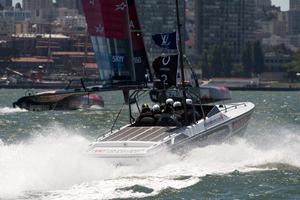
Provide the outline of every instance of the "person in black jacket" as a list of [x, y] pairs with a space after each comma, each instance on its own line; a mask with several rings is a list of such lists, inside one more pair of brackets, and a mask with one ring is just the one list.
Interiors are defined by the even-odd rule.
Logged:
[[152, 111], [151, 110], [148, 104], [143, 104], [142, 107], [140, 116], [137, 119], [135, 125], [138, 126], [151, 126], [155, 125], [155, 123], [156, 121]]

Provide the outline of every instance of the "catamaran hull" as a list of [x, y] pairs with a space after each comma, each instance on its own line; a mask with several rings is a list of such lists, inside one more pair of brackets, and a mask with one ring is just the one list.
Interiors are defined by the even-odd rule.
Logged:
[[29, 111], [39, 111], [60, 110], [74, 110], [82, 108], [88, 108], [92, 106], [96, 106], [103, 107], [104, 105], [102, 98], [94, 94], [91, 94], [87, 92], [75, 92], [71, 93], [67, 92], [65, 93], [60, 93], [56, 94], [54, 93], [44, 94], [40, 94], [22, 97], [17, 101], [13, 103], [13, 107], [18, 107], [22, 109], [25, 109]]

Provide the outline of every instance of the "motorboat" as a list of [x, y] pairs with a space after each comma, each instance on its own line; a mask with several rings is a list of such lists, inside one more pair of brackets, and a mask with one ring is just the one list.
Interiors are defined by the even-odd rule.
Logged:
[[[144, 159], [148, 159], [163, 151], [178, 152], [185, 151], [196, 146], [206, 145], [218, 141], [223, 141], [234, 136], [242, 135], [245, 131], [255, 107], [254, 103], [248, 102], [244, 102], [225, 104], [192, 104], [192, 112], [199, 113], [198, 119], [192, 120], [186, 123], [174, 123], [175, 114], [160, 114], [166, 119], [162, 120], [168, 122], [164, 124], [158, 123], [158, 120], [149, 119], [143, 123], [137, 123], [137, 118], [133, 116], [134, 107], [139, 105], [138, 100], [145, 94], [146, 90], [142, 89], [133, 92], [130, 98], [134, 99], [135, 105], [129, 104], [130, 122], [129, 124], [117, 130], [112, 131], [98, 138], [97, 141], [91, 144], [87, 152], [91, 157], [106, 159], [118, 164], [131, 164]], [[173, 90], [167, 93], [166, 98], [174, 98], [174, 93], [178, 94], [180, 90]], [[163, 102], [160, 105], [161, 109], [165, 106]], [[177, 100], [180, 98], [177, 95]]]
[[[129, 106], [129, 124], [119, 129], [114, 128], [118, 122], [119, 117], [123, 110], [124, 104], [118, 114], [109, 133], [99, 133], [100, 137], [88, 147], [87, 154], [92, 157], [109, 160], [117, 164], [130, 164], [154, 157], [163, 152], [182, 152], [195, 146], [208, 144], [212, 141], [220, 141], [241, 134], [245, 131], [255, 107], [252, 102], [243, 102], [226, 104], [222, 103], [218, 104], [214, 101], [227, 99], [227, 92], [219, 99], [218, 95], [212, 100], [201, 91], [201, 87], [190, 87], [186, 83], [184, 67], [178, 0], [176, 0], [177, 32], [152, 35], [155, 45], [174, 53], [164, 54], [154, 60], [150, 69], [142, 37], [134, 0], [122, 1], [123, 8], [111, 1], [99, 0], [94, 2], [82, 1], [90, 36], [99, 66], [108, 66], [100, 68], [100, 75], [102, 80], [111, 80], [121, 79], [136, 82], [138, 87], [129, 94], [129, 90], [123, 89], [124, 96]], [[154, 104], [152, 110], [144, 104], [150, 102]], [[149, 81], [154, 87], [148, 86]], [[149, 96], [148, 100], [142, 99]], [[142, 103], [144, 108], [139, 107]], [[159, 108], [154, 111], [154, 107]]]

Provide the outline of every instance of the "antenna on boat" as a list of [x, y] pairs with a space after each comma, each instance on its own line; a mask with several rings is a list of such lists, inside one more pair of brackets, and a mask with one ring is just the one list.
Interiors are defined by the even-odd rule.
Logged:
[[182, 25], [180, 21], [179, 10], [179, 0], [176, 0], [176, 8], [177, 26], [178, 30], [179, 48], [179, 63], [181, 71], [181, 80], [182, 84], [183, 98], [183, 102], [185, 121], [186, 126], [188, 122], [186, 100], [187, 99], [186, 92], [185, 81], [184, 68], [183, 55], [182, 42], [181, 31], [181, 27]]

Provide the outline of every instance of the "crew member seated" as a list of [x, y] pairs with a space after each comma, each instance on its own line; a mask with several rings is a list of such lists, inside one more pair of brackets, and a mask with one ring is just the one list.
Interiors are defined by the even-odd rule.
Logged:
[[163, 109], [162, 113], [173, 114], [174, 112], [173, 108], [174, 100], [170, 98], [166, 100], [164, 109]]
[[196, 111], [194, 107], [193, 102], [191, 99], [186, 99], [187, 113], [188, 121], [189, 123], [193, 123], [199, 120], [200, 120], [200, 114]]
[[177, 102], [174, 102], [173, 107], [174, 110], [174, 114], [179, 122], [182, 122], [182, 117], [184, 117], [183, 114], [184, 116], [184, 111], [182, 105], [183, 104], [179, 101], [175, 101]]
[[154, 104], [156, 105], [153, 105], [152, 109], [153, 115], [156, 121], [157, 122], [160, 118], [162, 114], [160, 107], [158, 104]]
[[155, 119], [153, 114], [148, 104], [143, 104], [142, 107], [140, 116], [138, 117], [135, 123], [135, 125], [140, 126], [151, 126], [155, 125]]
[[174, 101], [173, 99], [167, 99], [165, 105], [164, 109], [163, 110], [160, 118], [157, 122], [157, 125], [160, 126], [180, 126], [181, 124], [177, 119], [176, 115], [175, 115], [173, 107]]

